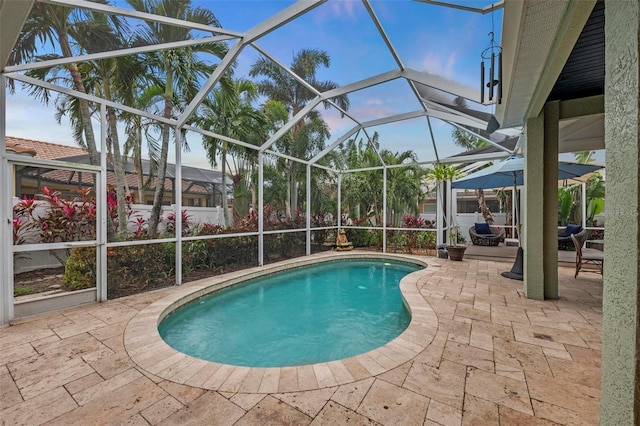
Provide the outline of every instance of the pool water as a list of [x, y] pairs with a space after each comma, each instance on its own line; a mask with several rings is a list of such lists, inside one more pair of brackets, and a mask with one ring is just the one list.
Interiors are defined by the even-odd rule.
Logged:
[[194, 357], [232, 365], [256, 367], [274, 367], [310, 364], [346, 358], [366, 352], [386, 344], [405, 330], [410, 321], [410, 316], [401, 298], [398, 284], [402, 277], [422, 267], [406, 263], [371, 260], [350, 260], [330, 262], [279, 273], [251, 281], [245, 284], [212, 294], [185, 306], [163, 320], [159, 326], [160, 335], [172, 348]]

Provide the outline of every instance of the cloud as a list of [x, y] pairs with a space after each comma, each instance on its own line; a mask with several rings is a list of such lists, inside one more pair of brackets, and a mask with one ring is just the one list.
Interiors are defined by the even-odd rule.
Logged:
[[[7, 94], [6, 129], [6, 135], [9, 136], [69, 146], [77, 146], [73, 140], [71, 127], [67, 119], [63, 117], [61, 124], [56, 123], [54, 117], [55, 109], [53, 105], [44, 105], [38, 101], [31, 98], [25, 92], [18, 89], [15, 94]], [[192, 152], [182, 152], [183, 164], [206, 169], [211, 169], [199, 136], [188, 132], [187, 137]], [[169, 162], [175, 162], [175, 150], [172, 146], [169, 152]], [[99, 138], [99, 124], [94, 120], [94, 132]], [[122, 126], [120, 126], [119, 131], [121, 144], [125, 137]], [[146, 146], [143, 150], [143, 155], [146, 159]]]
[[344, 0], [342, 1], [337, 1], [331, 2], [331, 7], [336, 16], [347, 16], [351, 18], [355, 17], [354, 5], [357, 3], [354, 1]]
[[18, 88], [15, 94], [7, 94], [6, 104], [7, 108], [6, 113], [6, 135], [16, 137], [73, 146], [76, 146], [73, 140], [71, 127], [67, 119], [63, 117], [60, 125], [54, 120], [55, 107], [52, 105], [47, 106], [29, 96]]
[[363, 9], [358, 9], [359, 2], [355, 0], [341, 0], [339, 1], [332, 1], [318, 8], [317, 15], [316, 15], [319, 22], [325, 22], [336, 19], [348, 20], [351, 21], [355, 20], [358, 14], [358, 11]]
[[421, 70], [432, 74], [451, 79], [455, 77], [454, 72], [457, 60], [457, 52], [453, 51], [448, 53], [436, 52], [431, 51], [421, 60]]

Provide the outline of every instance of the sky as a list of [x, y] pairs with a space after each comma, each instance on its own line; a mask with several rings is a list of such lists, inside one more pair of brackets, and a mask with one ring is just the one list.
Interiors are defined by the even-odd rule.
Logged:
[[[374, 0], [370, 3], [405, 67], [441, 76], [471, 87], [479, 87], [480, 52], [489, 44], [489, 32], [494, 31], [499, 43], [502, 12], [485, 15], [408, 0]], [[294, 54], [305, 47], [325, 50], [331, 58], [330, 68], [318, 70], [318, 78], [343, 85], [398, 68], [362, 2], [347, 0], [330, 0], [297, 19], [257, 40], [257, 44], [286, 65], [290, 65]], [[18, 89], [17, 94], [7, 94], [7, 135], [63, 144], [73, 145], [69, 123], [64, 120], [59, 124], [54, 121], [54, 109], [28, 97], [26, 91]], [[390, 115], [417, 110], [421, 108], [406, 80], [396, 80], [349, 94], [351, 115], [363, 122]], [[263, 0], [193, 0], [193, 5], [211, 9], [225, 29], [244, 32], [295, 2], [289, 1]], [[431, 161], [436, 158], [425, 118], [420, 118], [369, 129], [371, 135], [378, 130], [382, 148], [400, 152], [410, 149], [416, 153], [420, 161]], [[440, 158], [461, 152], [451, 141], [452, 127], [437, 119], [430, 119]], [[321, 113], [331, 128], [330, 144], [355, 125], [353, 121], [341, 117], [338, 111], [320, 108]], [[210, 167], [201, 147], [200, 135], [190, 134], [188, 140], [192, 152], [183, 154], [183, 164], [206, 168]], [[248, 77], [248, 70], [261, 53], [248, 46], [238, 57], [235, 77]], [[489, 5], [485, 0], [467, 0], [459, 3], [481, 7]], [[492, 107], [470, 106], [490, 112]], [[124, 1], [117, 0], [117, 6], [128, 7]], [[96, 134], [100, 129], [96, 121]]]

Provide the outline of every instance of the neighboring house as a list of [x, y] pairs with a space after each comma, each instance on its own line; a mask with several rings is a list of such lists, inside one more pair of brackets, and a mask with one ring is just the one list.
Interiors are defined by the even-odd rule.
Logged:
[[[70, 194], [76, 189], [83, 187], [93, 186], [93, 177], [91, 173], [74, 172], [65, 170], [55, 170], [48, 167], [36, 168], [29, 166], [17, 166], [14, 175], [15, 181], [14, 196], [20, 198], [31, 197], [41, 192], [42, 187], [46, 186], [64, 193]], [[218, 171], [202, 169], [186, 166], [182, 166], [182, 204], [186, 207], [212, 207], [221, 205], [221, 192], [222, 174]], [[6, 149], [15, 153], [43, 159], [85, 164], [89, 163], [88, 154], [85, 149], [81, 148], [7, 136], [6, 141]], [[127, 189], [134, 195], [134, 203], [152, 205], [154, 196], [155, 180], [151, 181], [148, 187], [143, 189], [142, 194], [143, 199], [138, 200], [138, 180], [132, 162], [128, 161], [125, 165], [126, 181]], [[175, 164], [168, 164], [165, 182], [165, 198], [162, 204], [169, 205], [174, 203]], [[114, 186], [116, 182], [112, 166], [108, 164], [107, 183]], [[148, 181], [149, 167], [149, 160], [143, 160], [144, 181]]]

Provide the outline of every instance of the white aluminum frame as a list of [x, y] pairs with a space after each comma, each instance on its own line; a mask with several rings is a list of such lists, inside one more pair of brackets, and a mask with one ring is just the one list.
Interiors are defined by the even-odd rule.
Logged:
[[[95, 224], [96, 228], [96, 236], [94, 240], [61, 242], [55, 243], [30, 243], [19, 245], [14, 245], [9, 234], [3, 236], [5, 245], [9, 250], [3, 250], [4, 279], [0, 287], [3, 296], [0, 310], [3, 314], [1, 323], [7, 323], [14, 319], [16, 302], [13, 295], [14, 285], [13, 255], [17, 253], [23, 253], [84, 247], [94, 247], [96, 259], [96, 278], [95, 287], [84, 290], [38, 297], [19, 302], [21, 309], [33, 314], [38, 312], [25, 306], [33, 303], [45, 308], [47, 300], [56, 301], [52, 302], [55, 306], [66, 307], [75, 300], [81, 300], [85, 302], [90, 299], [97, 302], [106, 301], [107, 286], [106, 265], [106, 215], [104, 210], [106, 195], [106, 178], [100, 166], [87, 165], [53, 160], [45, 160], [19, 155], [6, 154], [5, 158], [7, 162], [3, 170], [7, 176], [6, 182], [12, 185], [1, 185], [6, 189], [14, 187], [14, 176], [9, 172], [15, 166], [21, 165], [39, 167], [50, 167], [58, 170], [81, 171], [95, 174], [96, 214]], [[4, 204], [2, 222], [11, 225], [13, 216], [10, 190], [2, 194]], [[106, 161], [106, 151], [102, 150], [102, 156]], [[65, 298], [71, 299], [71, 302], [63, 302]], [[76, 295], [81, 293], [87, 293], [81, 297]], [[2, 141], [6, 144], [3, 136]]]
[[[426, 86], [479, 103], [480, 91], [440, 77], [406, 68], [376, 14], [370, 0], [361, 0], [387, 48], [396, 62], [397, 68], [324, 92], [320, 92], [258, 45], [257, 41], [267, 34], [323, 4], [327, 0], [300, 0], [245, 32], [239, 32], [82, 0], [39, 0], [44, 3], [85, 9], [177, 26], [210, 33], [210, 37], [72, 57], [6, 67], [0, 77], [0, 176], [4, 182], [9, 180], [11, 162], [30, 163], [25, 157], [7, 154], [5, 145], [6, 77], [99, 104], [101, 123], [106, 123], [106, 107], [111, 107], [173, 126], [176, 136], [176, 174], [175, 179], [176, 237], [132, 242], [107, 242], [106, 229], [107, 216], [104, 207], [106, 196], [106, 151], [107, 125], [101, 125], [101, 150], [100, 167], [33, 159], [33, 164], [90, 171], [98, 176], [96, 187], [98, 233], [94, 242], [73, 243], [73, 245], [96, 245], [98, 266], [97, 299], [101, 301], [107, 300], [106, 285], [107, 247], [172, 242], [176, 244], [176, 285], [182, 284], [181, 241], [230, 237], [236, 235], [258, 235], [258, 265], [264, 265], [264, 234], [306, 231], [306, 254], [310, 255], [311, 233], [310, 213], [311, 199], [311, 166], [338, 173], [337, 230], [342, 226], [342, 184], [344, 173], [383, 169], [383, 225], [383, 250], [386, 251], [387, 211], [387, 170], [391, 168], [430, 164], [432, 161], [387, 166], [376, 149], [381, 166], [350, 170], [337, 170], [316, 163], [355, 134], [357, 138], [363, 132], [369, 144], [373, 143], [367, 129], [375, 126], [424, 117], [427, 123], [430, 138], [437, 161], [452, 163], [478, 160], [483, 161], [505, 157], [510, 151], [498, 153], [440, 159], [432, 128], [431, 117], [437, 118], [465, 131], [467, 126], [486, 128], [486, 122], [423, 98], [417, 85]], [[233, 40], [234, 44], [194, 98], [176, 119], [169, 119], [124, 105], [26, 76], [22, 72], [26, 70], [78, 62], [117, 57], [179, 47]], [[258, 232], [182, 238], [181, 130], [189, 130], [258, 151]], [[246, 46], [250, 46], [287, 72], [316, 96], [269, 139], [259, 146], [201, 129], [186, 123], [223, 74]], [[307, 211], [306, 228], [300, 230], [264, 231], [264, 154], [277, 156], [306, 165]], [[354, 127], [338, 137], [323, 150], [309, 159], [292, 157], [271, 148], [274, 143], [321, 103], [328, 103], [355, 123]], [[421, 109], [414, 111], [362, 122], [331, 100], [336, 97], [398, 79], [407, 81]], [[0, 322], [5, 323], [13, 319], [12, 302], [12, 289], [9, 284], [0, 286]], [[0, 277], [6, 283], [12, 283], [12, 263], [9, 251], [5, 251], [0, 267]], [[502, 2], [480, 9], [458, 7], [480, 13], [488, 13], [502, 6]], [[10, 224], [12, 213], [6, 205], [0, 215], [2, 223]], [[0, 189], [0, 198], [4, 205], [11, 195], [5, 184]], [[5, 243], [9, 241], [8, 225], [0, 228], [0, 242]], [[420, 0], [426, 2], [456, 7], [441, 1]], [[442, 218], [438, 216], [438, 223], [442, 225]], [[441, 231], [437, 241], [441, 243]], [[24, 250], [16, 247], [15, 252]]]

